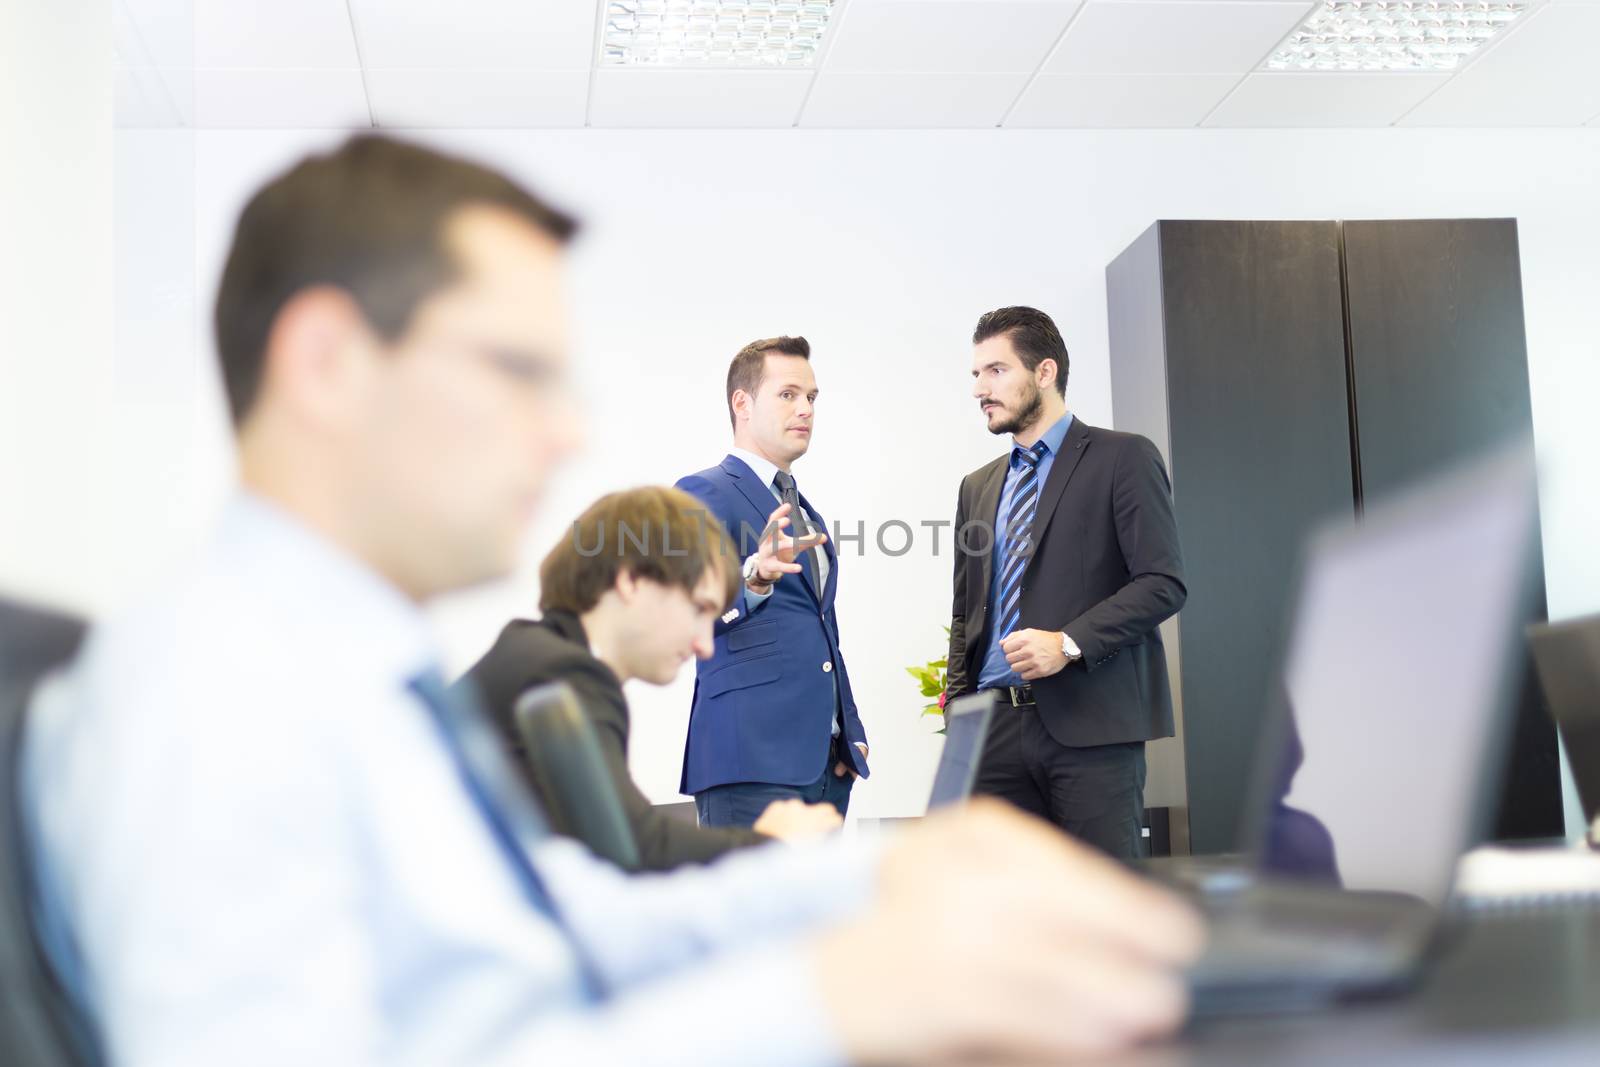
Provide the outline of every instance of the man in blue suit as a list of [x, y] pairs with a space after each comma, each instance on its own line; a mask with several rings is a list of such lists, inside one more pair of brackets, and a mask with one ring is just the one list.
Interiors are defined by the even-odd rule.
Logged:
[[817, 390], [807, 341], [801, 337], [781, 337], [749, 343], [732, 360], [727, 377], [727, 397], [734, 436], [734, 449], [720, 464], [678, 480], [677, 486], [703, 501], [725, 528], [743, 556], [743, 595], [716, 626], [713, 657], [699, 662], [680, 790], [695, 796], [701, 825], [749, 827], [772, 800], [794, 797], [810, 803], [830, 802], [844, 815], [854, 778], [868, 776], [868, 747], [840, 651], [835, 609], [838, 559], [819, 513], [799, 490], [790, 467], [810, 447]]

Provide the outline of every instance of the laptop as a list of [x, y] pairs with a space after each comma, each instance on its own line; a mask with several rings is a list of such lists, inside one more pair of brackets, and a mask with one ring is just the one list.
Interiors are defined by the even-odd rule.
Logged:
[[1437, 941], [1458, 858], [1486, 829], [1496, 801], [1515, 694], [1520, 626], [1529, 616], [1533, 553], [1537, 551], [1536, 484], [1530, 450], [1521, 443], [1438, 479], [1369, 504], [1363, 518], [1331, 524], [1312, 536], [1304, 556], [1281, 661], [1280, 681], [1264, 722], [1239, 850], [1249, 856], [1248, 874], [1198, 896], [1211, 921], [1212, 939], [1189, 977], [1196, 1017], [1300, 1009], [1405, 989], [1416, 979]]
[[951, 702], [947, 708], [946, 740], [935, 775], [928, 803], [929, 811], [959, 803], [968, 799], [974, 783], [978, 764], [994, 709], [995, 699], [992, 691], [967, 695]]
[[1600, 821], [1600, 614], [1558, 623], [1536, 624], [1528, 629], [1537, 676], [1563, 741], [1586, 821], [1591, 825], [1590, 844], [1599, 846], [1594, 831]]

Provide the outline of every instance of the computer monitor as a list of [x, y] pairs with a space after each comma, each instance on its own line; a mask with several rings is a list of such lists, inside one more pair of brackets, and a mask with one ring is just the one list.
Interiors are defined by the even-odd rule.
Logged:
[[935, 775], [928, 803], [929, 812], [963, 801], [970, 795], [990, 721], [994, 711], [995, 698], [991, 691], [963, 696], [950, 703], [946, 710], [946, 740]]
[[1529, 636], [1540, 685], [1562, 738], [1586, 820], [1592, 823], [1600, 816], [1600, 614], [1587, 617], [1530, 627]]
[[1448, 893], [1459, 854], [1482, 829], [1495, 801], [1515, 685], [1513, 665], [1529, 607], [1530, 565], [1537, 546], [1536, 484], [1530, 449], [1520, 443], [1449, 475], [1369, 504], [1362, 519], [1336, 522], [1312, 538], [1304, 562], [1284, 659], [1279, 710], [1262, 735], [1271, 758], [1258, 761], [1255, 843], [1265, 873], [1327, 880], [1348, 889], [1393, 891], [1440, 905]]

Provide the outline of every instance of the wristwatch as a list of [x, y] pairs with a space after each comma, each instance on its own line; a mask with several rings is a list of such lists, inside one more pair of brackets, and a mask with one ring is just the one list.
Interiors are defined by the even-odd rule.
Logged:
[[760, 577], [757, 568], [758, 554], [752, 554], [745, 560], [742, 570], [742, 577], [746, 586], [755, 585], [770, 588], [773, 583]]
[[1064, 630], [1061, 635], [1062, 639], [1062, 650], [1069, 664], [1082, 658], [1082, 653], [1071, 637]]

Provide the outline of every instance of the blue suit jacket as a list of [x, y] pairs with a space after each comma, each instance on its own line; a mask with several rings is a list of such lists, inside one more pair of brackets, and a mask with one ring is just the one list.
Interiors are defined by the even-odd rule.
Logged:
[[[714, 656], [699, 663], [680, 788], [687, 795], [728, 783], [753, 782], [801, 786], [815, 782], [827, 763], [836, 690], [842, 717], [842, 736], [856, 772], [866, 778], [869, 769], [854, 743], [866, 741], [840, 651], [834, 601], [839, 572], [838, 559], [831, 538], [825, 546], [830, 565], [826, 589], [816, 591], [810, 571], [782, 576], [768, 600], [747, 614], [742, 600], [715, 627]], [[730, 455], [716, 466], [680, 479], [675, 485], [705, 503], [739, 547], [740, 561], [753, 552], [777, 499], [746, 463]], [[801, 505], [825, 527], [819, 512], [801, 495]]]

